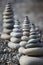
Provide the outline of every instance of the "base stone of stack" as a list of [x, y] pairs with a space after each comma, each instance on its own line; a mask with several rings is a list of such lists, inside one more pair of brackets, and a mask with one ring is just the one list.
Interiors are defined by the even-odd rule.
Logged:
[[33, 57], [25, 56], [21, 56], [19, 61], [20, 63], [20, 65], [43, 65], [43, 57]]

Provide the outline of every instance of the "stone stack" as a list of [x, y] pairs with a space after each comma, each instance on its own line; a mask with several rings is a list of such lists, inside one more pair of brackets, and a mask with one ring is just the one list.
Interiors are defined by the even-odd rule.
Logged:
[[13, 13], [12, 8], [10, 3], [9, 2], [6, 6], [6, 7], [3, 14], [3, 32], [1, 36], [1, 38], [5, 40], [9, 40], [10, 38], [10, 32], [12, 31], [14, 23], [13, 18]]
[[24, 47], [20, 47], [19, 49], [19, 53], [22, 54], [22, 55], [19, 60], [20, 64], [21, 65], [43, 65], [43, 45], [40, 40], [40, 36], [37, 34], [36, 29], [33, 25], [30, 30], [30, 34], [28, 42], [26, 46], [25, 45], [25, 49]]
[[36, 31], [37, 33], [40, 37], [41, 39], [41, 31], [37, 25], [36, 27]]
[[21, 38], [22, 41], [28, 41], [29, 35], [29, 30], [30, 22], [28, 18], [28, 16], [26, 16], [24, 21], [23, 24], [23, 36]]
[[19, 46], [19, 42], [21, 41], [22, 31], [20, 24], [21, 23], [17, 20], [15, 20], [15, 23], [14, 28], [10, 35], [11, 35], [10, 41], [12, 41], [8, 43], [8, 46], [13, 49], [17, 49]]
[[25, 46], [26, 45], [29, 38], [30, 26], [30, 22], [28, 18], [28, 16], [26, 16], [23, 23], [23, 30], [22, 28], [23, 32], [23, 36], [21, 38], [22, 41], [20, 42], [20, 46]]

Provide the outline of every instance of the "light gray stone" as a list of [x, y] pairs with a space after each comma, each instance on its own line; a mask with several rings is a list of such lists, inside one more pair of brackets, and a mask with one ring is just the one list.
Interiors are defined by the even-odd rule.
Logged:
[[22, 47], [23, 47], [28, 43], [26, 41], [22, 41], [18, 44]]
[[6, 40], [10, 39], [10, 35], [6, 34], [2, 34], [1, 37], [2, 39], [6, 39]]
[[8, 43], [8, 47], [10, 47], [11, 49], [15, 49], [14, 50], [19, 48], [19, 44], [18, 43], [14, 43], [10, 42]]
[[33, 57], [25, 56], [21, 56], [19, 61], [20, 63], [20, 65], [43, 65], [43, 57]]
[[[43, 52], [41, 51], [43, 51], [43, 47], [39, 47], [33, 48], [28, 48], [26, 49], [22, 47], [19, 48], [19, 53], [21, 53], [31, 56], [43, 56]], [[20, 52], [20, 50], [21, 50], [21, 51]]]
[[12, 42], [18, 43], [22, 40], [19, 38], [11, 37], [10, 40]]

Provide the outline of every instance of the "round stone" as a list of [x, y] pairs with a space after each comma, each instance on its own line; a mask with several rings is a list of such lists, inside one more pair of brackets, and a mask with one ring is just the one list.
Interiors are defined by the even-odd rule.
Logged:
[[10, 42], [8, 43], [8, 47], [10, 47], [12, 49], [18, 49], [19, 48], [19, 44], [18, 43], [14, 43]]
[[18, 51], [20, 54], [24, 54], [24, 47], [20, 47], [18, 50]]
[[28, 41], [29, 37], [27, 36], [23, 36], [22, 35], [21, 40], [26, 41]]
[[30, 35], [35, 35], [37, 33], [35, 32], [30, 32]]
[[14, 25], [14, 28], [19, 28], [20, 30], [20, 26], [18, 25]]
[[23, 47], [28, 43], [26, 41], [22, 41], [19, 43], [21, 47]]
[[3, 22], [13, 22], [13, 19], [3, 19]]
[[39, 31], [39, 27], [35, 27], [37, 28], [34, 30]]
[[21, 56], [19, 61], [20, 65], [43, 65], [43, 57], [33, 57], [25, 56]]
[[28, 36], [29, 36], [29, 32], [23, 32], [24, 37], [25, 35]]
[[7, 8], [11, 7], [11, 5], [9, 2], [6, 6], [6, 8], [9, 7]]
[[3, 14], [4, 15], [12, 15], [14, 13], [10, 11], [11, 12], [4, 11]]
[[32, 43], [28, 44], [24, 47], [29, 48], [39, 47], [43, 47], [43, 45], [39, 43]]
[[12, 26], [15, 24], [12, 23], [3, 23], [3, 27], [8, 28], [14, 27]]
[[11, 37], [10, 41], [11, 39], [11, 42], [19, 43], [21, 40], [20, 38]]
[[29, 32], [29, 29], [23, 29], [23, 31]]
[[27, 42], [30, 43], [35, 43], [39, 41], [40, 39], [41, 38], [37, 38], [35, 39], [31, 39]]
[[4, 14], [3, 19], [13, 18], [13, 15], [5, 16]]
[[2, 34], [1, 37], [2, 39], [9, 40], [10, 39], [10, 35], [6, 34]]
[[35, 38], [33, 39], [39, 38], [39, 35], [30, 35], [29, 37], [30, 39]]
[[22, 35], [22, 33], [11, 32], [10, 36], [11, 34], [11, 36], [20, 38]]
[[[43, 47], [37, 47], [35, 48], [26, 48], [28, 49], [23, 48], [19, 48], [19, 51], [19, 53], [23, 52], [21, 53], [31, 56], [43, 56]], [[20, 50], [24, 50], [22, 51], [20, 51]]]
[[23, 29], [14, 28], [13, 31], [16, 32], [20, 32], [21, 34], [22, 30]]
[[23, 29], [29, 29], [29, 24], [23, 24]]
[[10, 33], [12, 30], [5, 28], [3, 29], [3, 33]]
[[7, 12], [13, 12], [11, 7], [6, 7], [4, 11]]

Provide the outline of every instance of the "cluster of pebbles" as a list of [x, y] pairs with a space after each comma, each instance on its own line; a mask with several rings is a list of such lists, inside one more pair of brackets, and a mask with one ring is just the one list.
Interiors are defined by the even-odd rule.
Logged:
[[37, 30], [34, 26], [33, 24], [30, 30], [30, 34], [29, 39], [25, 46], [26, 47], [20, 47], [19, 49], [19, 53], [22, 54], [22, 55], [19, 60], [20, 64], [21, 65], [43, 65], [43, 44], [41, 42], [40, 37], [40, 33], [35, 31], [39, 30], [38, 29], [37, 27]]
[[13, 13], [12, 8], [10, 3], [8, 3], [5, 8], [4, 12], [3, 13], [3, 32], [1, 36], [1, 38], [5, 40], [9, 40], [10, 38], [10, 32], [12, 31], [14, 23], [13, 18]]

